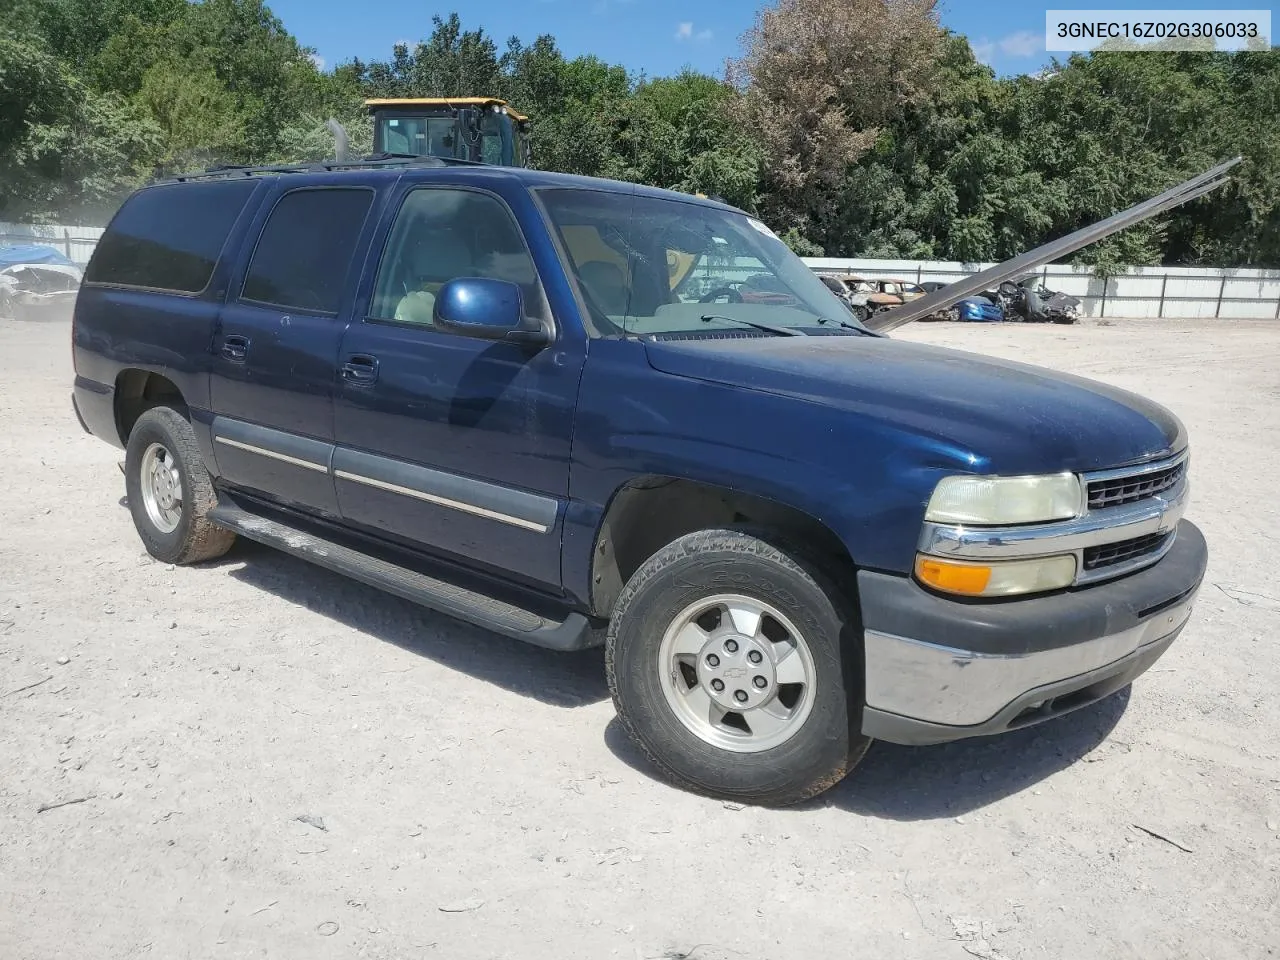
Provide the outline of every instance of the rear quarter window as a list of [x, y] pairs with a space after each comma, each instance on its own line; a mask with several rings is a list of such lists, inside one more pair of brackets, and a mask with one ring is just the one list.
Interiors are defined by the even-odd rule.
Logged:
[[198, 294], [207, 287], [229, 233], [258, 183], [248, 179], [163, 185], [144, 189], [127, 199], [100, 240], [86, 269], [85, 282]]

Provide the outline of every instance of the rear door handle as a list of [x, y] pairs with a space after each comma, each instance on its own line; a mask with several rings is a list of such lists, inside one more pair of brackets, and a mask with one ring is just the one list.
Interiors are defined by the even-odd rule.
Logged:
[[367, 385], [375, 382], [378, 375], [378, 360], [370, 355], [353, 355], [348, 357], [342, 368], [342, 378], [354, 384]]
[[250, 342], [248, 338], [243, 336], [234, 335], [225, 337], [221, 349], [221, 355], [226, 359], [232, 362], [241, 363], [245, 361]]

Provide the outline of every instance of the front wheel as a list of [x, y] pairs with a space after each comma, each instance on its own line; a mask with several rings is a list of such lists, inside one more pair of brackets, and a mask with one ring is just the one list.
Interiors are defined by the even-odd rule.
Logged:
[[631, 578], [618, 601], [606, 640], [606, 663], [615, 706], [626, 729], [660, 771], [680, 786], [712, 796], [772, 806], [789, 805], [819, 794], [840, 781], [865, 753], [870, 741], [859, 733], [862, 695], [860, 645], [855, 614], [820, 570], [764, 539], [736, 530], [706, 530], [683, 536], [654, 555]]

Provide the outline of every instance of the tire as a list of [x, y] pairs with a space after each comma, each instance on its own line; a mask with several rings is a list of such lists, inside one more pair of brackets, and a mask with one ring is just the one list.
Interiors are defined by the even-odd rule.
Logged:
[[[621, 591], [606, 637], [606, 669], [616, 711], [628, 733], [666, 778], [685, 789], [715, 797], [769, 806], [787, 806], [815, 796], [841, 781], [865, 753], [871, 741], [860, 733], [863, 696], [861, 636], [856, 614], [820, 569], [791, 552], [743, 530], [717, 529], [690, 533], [663, 548], [640, 567]], [[698, 719], [702, 707], [712, 708], [712, 687], [722, 675], [720, 698], [751, 697], [751, 707], [716, 723]], [[729, 596], [745, 621], [735, 624], [718, 598]], [[710, 611], [694, 631], [677, 629], [703, 608]], [[759, 669], [767, 673], [768, 688], [761, 693], [753, 687]], [[766, 608], [753, 632], [750, 605]], [[811, 671], [803, 684], [790, 681], [805, 671]], [[762, 652], [772, 660], [746, 660]], [[683, 646], [700, 653], [676, 653]]]
[[[150, 555], [164, 562], [176, 564], [193, 564], [223, 556], [235, 541], [235, 533], [216, 526], [206, 518], [218, 501], [189, 422], [171, 407], [157, 406], [147, 410], [139, 417], [130, 434], [126, 449], [125, 476], [129, 508], [137, 531]], [[168, 497], [160, 486], [164, 481], [144, 479], [143, 470], [153, 477], [157, 462], [160, 466], [159, 472], [173, 478]]]

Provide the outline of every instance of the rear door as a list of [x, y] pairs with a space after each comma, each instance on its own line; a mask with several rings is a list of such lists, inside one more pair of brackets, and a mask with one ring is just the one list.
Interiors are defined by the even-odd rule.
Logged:
[[338, 350], [349, 317], [360, 259], [355, 252], [365, 249], [374, 219], [375, 189], [333, 181], [290, 188], [285, 188], [262, 215], [259, 233], [231, 283], [231, 293], [214, 336], [211, 393], [213, 447], [223, 481], [286, 506], [336, 518], [338, 511], [330, 467], [333, 445], [333, 402]]

